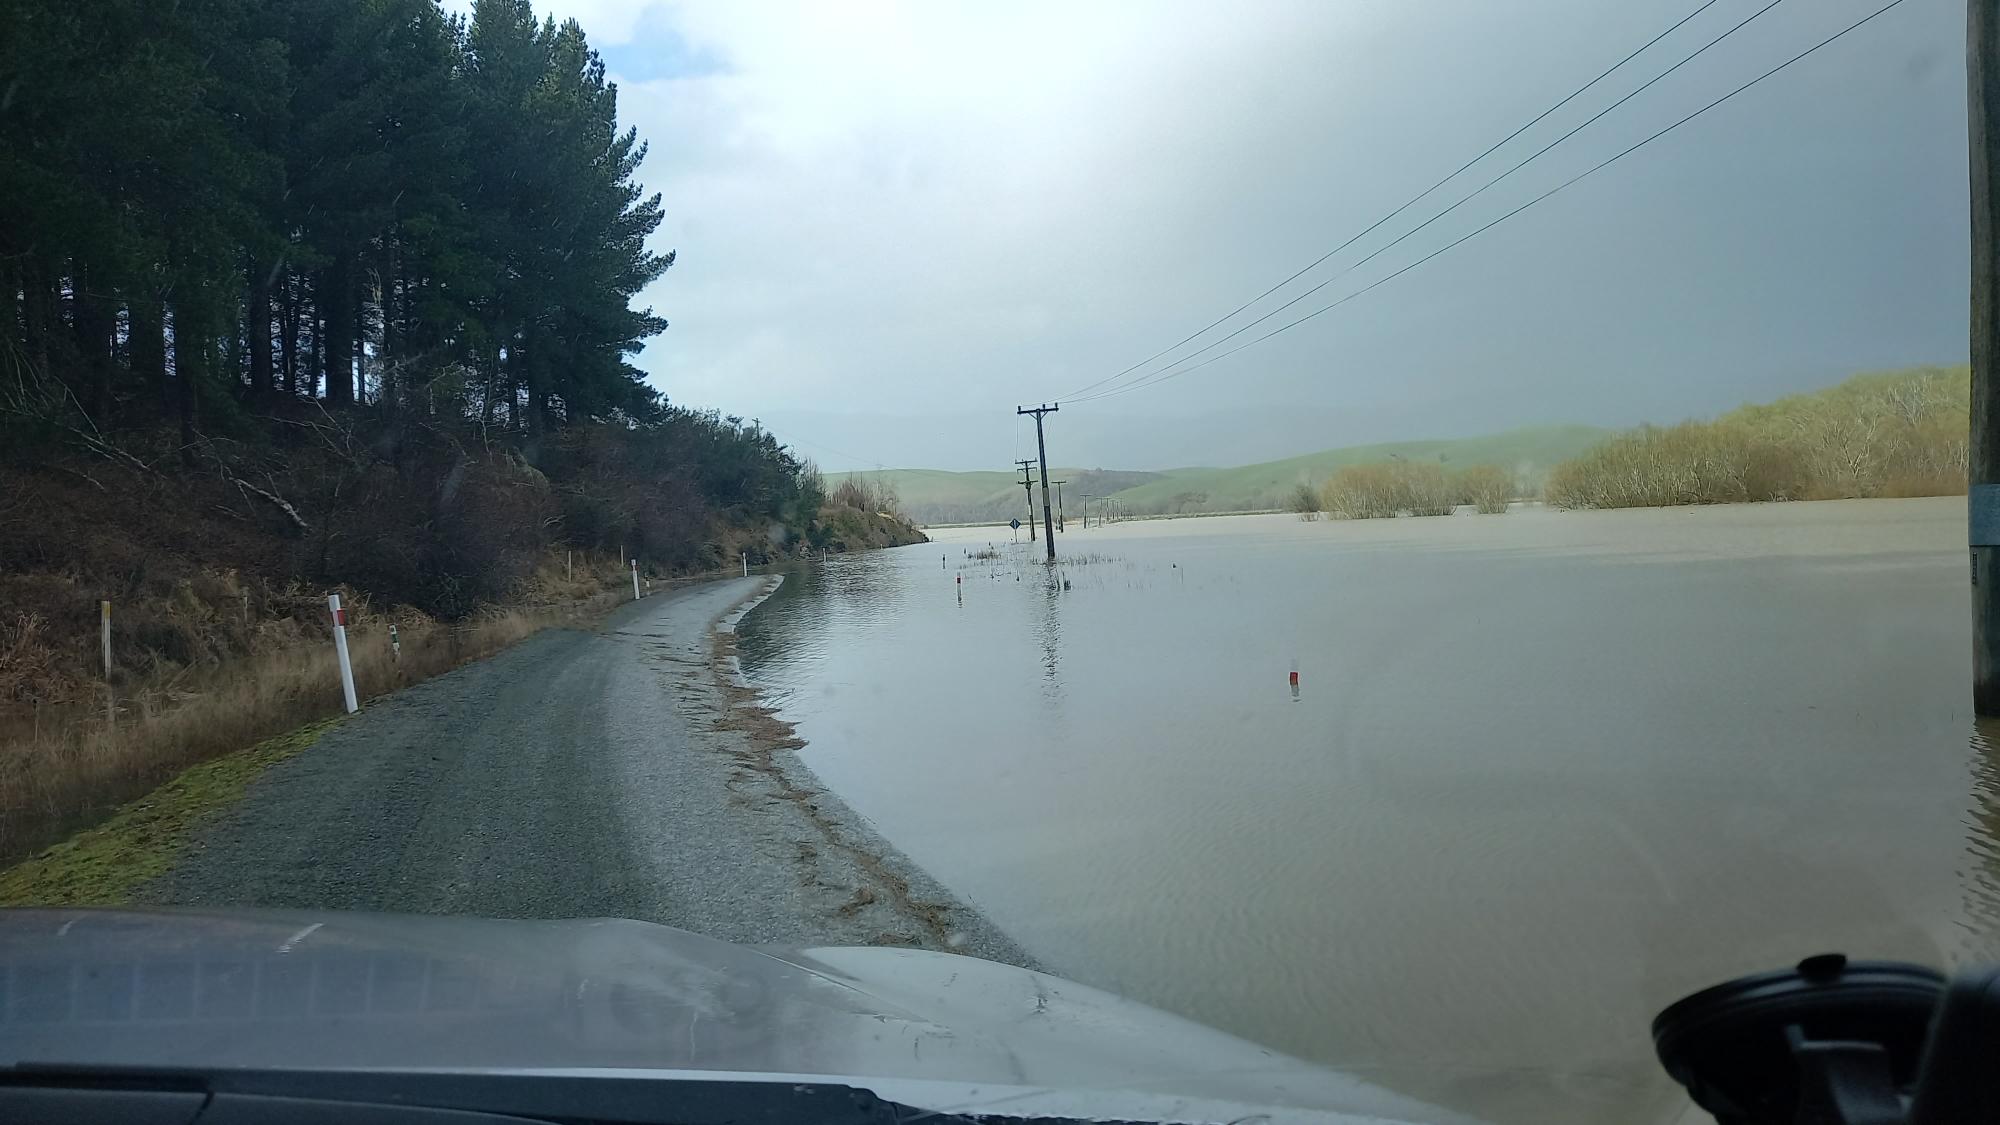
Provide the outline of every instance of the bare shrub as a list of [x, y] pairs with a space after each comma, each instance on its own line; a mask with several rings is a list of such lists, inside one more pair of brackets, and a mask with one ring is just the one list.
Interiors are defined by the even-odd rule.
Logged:
[[1442, 465], [1425, 462], [1393, 462], [1391, 468], [1400, 486], [1401, 505], [1413, 516], [1447, 516], [1453, 514], [1457, 506], [1456, 483]]
[[1392, 518], [1397, 514], [1401, 504], [1401, 488], [1391, 466], [1386, 464], [1345, 466], [1334, 474], [1322, 489], [1323, 510], [1340, 517], [1349, 519]]
[[1327, 512], [1347, 519], [1391, 518], [1405, 512], [1415, 516], [1451, 515], [1457, 505], [1458, 483], [1440, 464], [1400, 461], [1342, 467], [1322, 488], [1321, 499]]
[[1553, 470], [1546, 489], [1549, 502], [1567, 508], [1652, 506], [1754, 501], [1955, 494], [1965, 490], [1970, 381], [1965, 367], [1858, 376], [1825, 391], [1743, 408], [1714, 421], [1641, 428], [1616, 437]]
[[1322, 505], [1320, 492], [1308, 483], [1302, 481], [1295, 485], [1287, 500], [1286, 509], [1308, 521], [1317, 519]]
[[1458, 502], [1472, 505], [1479, 514], [1505, 514], [1514, 491], [1511, 477], [1503, 470], [1494, 466], [1475, 466], [1460, 472], [1457, 481]]

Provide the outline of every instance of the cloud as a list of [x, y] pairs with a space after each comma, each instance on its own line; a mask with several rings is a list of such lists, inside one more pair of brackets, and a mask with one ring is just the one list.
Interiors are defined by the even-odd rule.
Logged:
[[[670, 398], [758, 417], [870, 460], [1003, 464], [1018, 437], [1013, 404], [1065, 393], [1162, 348], [1335, 245], [1680, 16], [1685, 4], [1281, 2], [1255, 4], [634, 3], [557, 0], [554, 11], [581, 19], [620, 85], [621, 113], [653, 146], [640, 176], [666, 199], [660, 247], [680, 250], [679, 264], [645, 296], [674, 325], [639, 360]], [[1963, 357], [1963, 75], [1926, 61], [1949, 56], [1958, 22], [1911, 4], [1643, 154], [1318, 322], [1157, 389], [1081, 407], [1063, 423], [1123, 460], [1159, 465], [1283, 455], [1339, 442], [1444, 435], [1540, 421], [1623, 423], [1708, 411], [1876, 364]], [[1854, 18], [1862, 4], [1831, 1], [1774, 12], [1466, 209], [1324, 292], [1330, 298], [1412, 260]], [[1746, 14], [1722, 6], [1663, 47], [1657, 65], [1554, 125], [1567, 126]], [[1252, 432], [1208, 439], [1186, 421], [1224, 406]]]

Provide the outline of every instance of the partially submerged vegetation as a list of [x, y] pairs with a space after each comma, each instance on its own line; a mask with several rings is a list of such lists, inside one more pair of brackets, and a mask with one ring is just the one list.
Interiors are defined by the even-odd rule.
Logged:
[[1566, 508], [1607, 508], [1763, 501], [1962, 494], [1966, 488], [1969, 418], [1969, 368], [1961, 366], [1858, 375], [1826, 390], [1741, 408], [1712, 421], [1692, 421], [1669, 427], [1639, 427], [1555, 468], [1546, 487], [1549, 503]]
[[[1202, 515], [1281, 510], [1306, 514], [1299, 486], [1315, 491], [1340, 467], [1407, 461], [1438, 463], [1452, 470], [1462, 466], [1494, 466], [1524, 495], [1536, 495], [1549, 468], [1611, 436], [1611, 431], [1591, 426], [1561, 425], [1520, 429], [1470, 438], [1408, 441], [1334, 448], [1298, 457], [1230, 468], [1178, 468], [1156, 473], [1050, 467], [1051, 480], [1067, 481], [1061, 492], [1070, 520], [1078, 520], [1087, 507], [1094, 520], [1101, 512], [1115, 519], [1163, 515]], [[1028, 505], [1017, 473], [903, 469], [828, 475], [831, 482], [851, 477], [887, 484], [900, 493], [903, 511], [922, 524], [1001, 523], [1016, 517], [1026, 520]], [[1310, 511], [1319, 511], [1316, 496]]]
[[1513, 481], [1504, 471], [1492, 466], [1478, 466], [1454, 472], [1441, 464], [1399, 460], [1381, 463], [1350, 466], [1338, 470], [1319, 490], [1320, 503], [1328, 514], [1347, 519], [1392, 518], [1402, 514], [1414, 516], [1450, 516], [1460, 505], [1473, 505], [1479, 513], [1492, 514], [1505, 513], [1513, 492]]

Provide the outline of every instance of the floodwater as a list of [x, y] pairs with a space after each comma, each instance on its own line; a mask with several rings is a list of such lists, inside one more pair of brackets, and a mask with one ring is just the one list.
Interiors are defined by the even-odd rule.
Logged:
[[1963, 499], [1798, 504], [1310, 523], [1282, 515], [1139, 522], [1062, 533], [1054, 574], [1005, 528], [941, 531], [935, 544], [835, 559], [798, 573], [742, 626], [745, 667], [809, 743], [802, 757], [834, 792], [1054, 970], [1457, 1109], [1503, 1120], [1664, 1120], [1686, 1106], [1654, 1064], [1646, 1025], [1658, 1008], [1693, 988], [1829, 950], [1950, 965], [2000, 952], [2000, 774], [1973, 725]]

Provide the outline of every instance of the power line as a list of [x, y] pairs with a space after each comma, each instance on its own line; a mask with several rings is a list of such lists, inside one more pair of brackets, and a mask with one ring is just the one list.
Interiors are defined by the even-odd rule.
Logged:
[[1084, 386], [1064, 398], [1073, 398], [1149, 364], [1227, 321], [1305, 274], [1394, 218], [1605, 79], [1617, 70], [1712, 6], [1718, 0], [1706, 0], [1702, 4], [1539, 114], [1342, 243], [1309, 264], [1235, 309], [1172, 345], [1114, 374]]
[[[1602, 110], [1564, 132], [1552, 141], [1460, 198], [1446, 208], [1352, 264], [1250, 321], [1230, 333], [1166, 366], [1169, 368], [1189, 361], [1225, 343], [1351, 273], [1459, 208], [1678, 70], [1781, 3], [1782, 0], [1770, 0], [1744, 19]], [[1167, 367], [1134, 379], [1131, 385], [1141, 385]]]
[[1237, 347], [1185, 368], [1157, 373], [1153, 376], [1077, 401], [1088, 402], [1153, 385], [1211, 364], [1286, 331], [1350, 301], [1458, 246], [1597, 172], [1722, 104], [1872, 21], [1900, 4], [1903, 0], [1891, 1], [1814, 45], [1607, 159], [1490, 221], [1469, 233], [1361, 289]]

